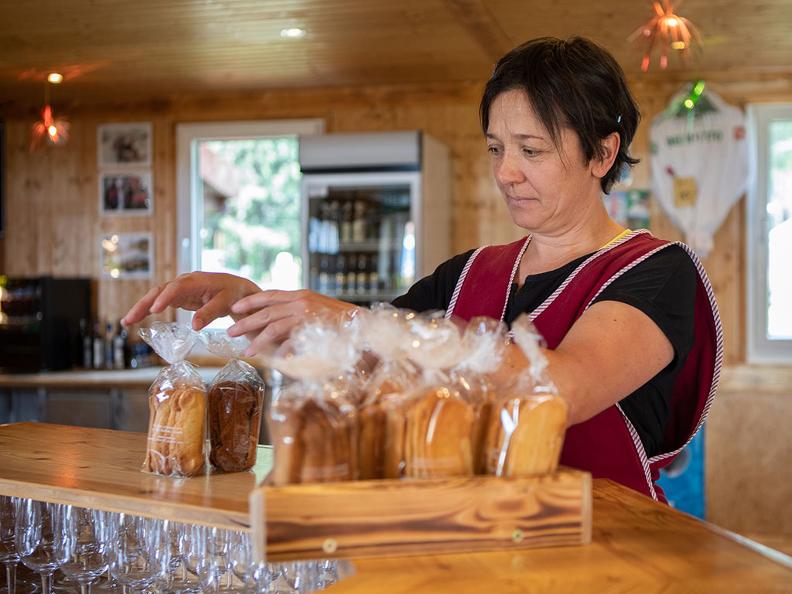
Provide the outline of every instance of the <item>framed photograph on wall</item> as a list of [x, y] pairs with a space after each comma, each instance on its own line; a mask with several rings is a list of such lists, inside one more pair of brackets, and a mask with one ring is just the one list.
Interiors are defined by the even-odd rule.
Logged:
[[148, 232], [108, 234], [101, 238], [100, 255], [100, 265], [102, 277], [116, 279], [147, 279], [152, 277], [154, 267], [152, 234]]
[[143, 122], [141, 123], [116, 123], [99, 125], [97, 131], [98, 163], [99, 167], [116, 167], [120, 166], [143, 167], [151, 167], [152, 157], [152, 128], [151, 123]]
[[104, 171], [99, 173], [99, 192], [100, 214], [105, 215], [125, 214], [130, 215], [150, 215], [153, 211], [152, 175], [148, 172], [140, 171]]

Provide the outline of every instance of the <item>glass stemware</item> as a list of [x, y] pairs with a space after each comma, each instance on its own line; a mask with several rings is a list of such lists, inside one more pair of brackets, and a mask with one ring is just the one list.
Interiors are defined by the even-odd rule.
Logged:
[[31, 594], [37, 591], [36, 585], [29, 582], [17, 582], [17, 566], [20, 560], [15, 543], [15, 504], [12, 497], [7, 496], [0, 496], [0, 562], [5, 568], [6, 586], [0, 589], [0, 594]]
[[69, 506], [63, 506], [62, 511], [64, 515], [63, 521], [64, 529], [60, 534], [61, 538], [59, 546], [63, 547], [68, 560], [60, 568], [65, 575], [79, 585], [82, 594], [90, 594], [92, 585], [109, 567], [110, 548], [115, 544], [114, 524], [110, 520], [110, 513]]
[[52, 594], [52, 574], [67, 561], [66, 553], [58, 544], [61, 532], [64, 528], [63, 519], [62, 505], [24, 499], [17, 500], [15, 523], [15, 542], [18, 553], [23, 564], [40, 574], [43, 594]]
[[142, 592], [156, 585], [166, 586], [169, 579], [170, 551], [167, 520], [156, 520], [123, 514], [119, 514], [115, 519], [118, 537], [110, 558], [110, 574], [123, 586], [133, 591]]

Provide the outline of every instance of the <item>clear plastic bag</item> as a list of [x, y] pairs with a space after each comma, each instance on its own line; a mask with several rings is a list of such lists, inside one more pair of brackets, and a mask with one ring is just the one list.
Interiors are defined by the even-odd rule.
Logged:
[[446, 371], [458, 365], [465, 355], [460, 331], [454, 323], [437, 316], [431, 315], [427, 317], [419, 316], [409, 321], [412, 338], [409, 358], [423, 369], [422, 385], [407, 396], [405, 403], [405, 415], [404, 476], [414, 478], [471, 476], [474, 471], [474, 456], [472, 439], [476, 416], [475, 408], [454, 386]]
[[487, 448], [486, 441], [494, 401], [506, 386], [501, 385], [495, 380], [494, 373], [501, 364], [508, 341], [506, 327], [502, 322], [487, 317], [478, 317], [471, 320], [465, 329], [462, 339], [463, 358], [458, 365], [451, 370], [450, 377], [453, 387], [459, 391], [465, 401], [472, 405], [474, 412], [474, 422], [471, 438], [474, 460], [474, 473], [483, 475], [486, 471]]
[[140, 335], [154, 350], [157, 354], [170, 364], [157, 375], [148, 392], [149, 412], [149, 424], [146, 457], [143, 466], [144, 471], [170, 476], [192, 476], [202, 473], [206, 467], [205, 435], [206, 431], [207, 395], [202, 379], [193, 366], [185, 360], [199, 336], [187, 326], [173, 323], [154, 322], [151, 327], [140, 329]]
[[358, 408], [358, 470], [360, 479], [399, 478], [404, 474], [404, 453], [406, 426], [404, 403], [405, 394], [411, 392], [419, 381], [417, 368], [409, 361], [408, 351], [411, 338], [408, 322], [416, 314], [384, 304], [377, 304], [368, 312], [360, 316], [360, 337], [364, 347], [378, 359], [378, 363], [365, 385], [365, 395]]
[[201, 339], [212, 354], [231, 359], [216, 375], [208, 389], [208, 421], [210, 444], [210, 461], [213, 467], [225, 472], [238, 472], [250, 469], [255, 465], [260, 431], [265, 389], [264, 381], [253, 366], [239, 359], [249, 343], [245, 338], [232, 338], [224, 331], [202, 331]]
[[511, 333], [514, 340], [529, 360], [529, 366], [513, 387], [494, 401], [486, 444], [487, 451], [486, 464], [487, 474], [508, 477], [521, 477], [553, 473], [556, 469], [561, 453], [567, 423], [568, 409], [566, 402], [558, 393], [547, 372], [547, 360], [541, 350], [543, 339], [527, 316], [523, 315], [513, 323]]
[[274, 485], [352, 480], [357, 477], [357, 430], [356, 407], [350, 394], [353, 390], [350, 386], [348, 373], [353, 369], [359, 357], [353, 334], [347, 325], [324, 319], [314, 319], [295, 331], [289, 340], [267, 359], [267, 364], [294, 380], [291, 384], [282, 390], [273, 401], [268, 422], [274, 448], [274, 467], [268, 479]]

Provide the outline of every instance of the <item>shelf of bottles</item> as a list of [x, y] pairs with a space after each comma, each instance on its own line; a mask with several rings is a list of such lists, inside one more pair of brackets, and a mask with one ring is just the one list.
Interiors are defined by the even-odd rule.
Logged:
[[310, 196], [308, 203], [308, 289], [352, 303], [365, 304], [380, 301], [390, 301], [405, 292], [415, 279], [415, 227], [411, 217], [410, 185], [402, 184], [389, 186], [353, 187], [328, 187], [319, 195]]

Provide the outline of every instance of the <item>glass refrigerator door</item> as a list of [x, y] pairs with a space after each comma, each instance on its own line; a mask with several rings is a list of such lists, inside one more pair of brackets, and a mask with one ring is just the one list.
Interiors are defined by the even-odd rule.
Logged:
[[403, 183], [339, 184], [307, 183], [307, 286], [314, 291], [346, 301], [364, 305], [379, 301], [389, 301], [404, 293], [416, 279], [415, 226], [411, 216], [411, 200], [415, 185], [407, 181]]

